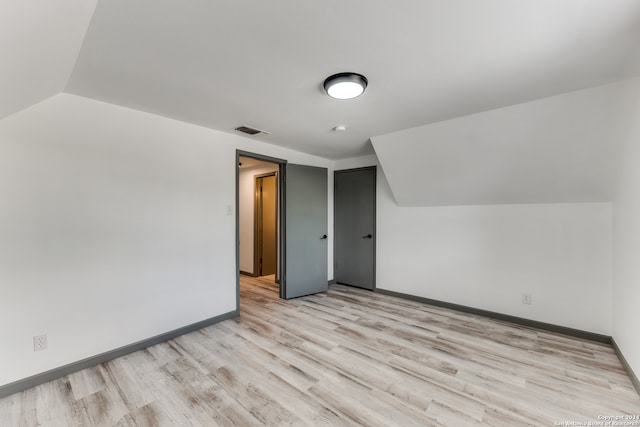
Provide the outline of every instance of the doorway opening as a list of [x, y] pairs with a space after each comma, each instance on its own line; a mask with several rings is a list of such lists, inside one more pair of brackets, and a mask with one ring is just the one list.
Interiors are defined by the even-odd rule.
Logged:
[[287, 163], [288, 161], [237, 150], [236, 155], [236, 246], [237, 310], [240, 311], [240, 274], [259, 278], [261, 270], [255, 266], [255, 224], [256, 179], [273, 174], [277, 177], [276, 248], [276, 269], [272, 283], [277, 282], [279, 298], [290, 299], [327, 291], [328, 287], [328, 173], [328, 168]]
[[237, 275], [238, 305], [240, 300], [240, 275], [258, 278], [263, 282], [269, 282], [278, 287], [279, 296], [282, 297], [282, 278], [284, 270], [283, 231], [282, 222], [284, 217], [282, 192], [284, 187], [284, 168], [287, 161], [238, 150], [236, 156], [236, 232], [237, 236], [236, 255], [238, 270]]

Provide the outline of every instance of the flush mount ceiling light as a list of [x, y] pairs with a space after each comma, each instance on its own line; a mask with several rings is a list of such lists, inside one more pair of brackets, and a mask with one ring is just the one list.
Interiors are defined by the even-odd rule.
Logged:
[[324, 89], [330, 97], [338, 99], [351, 99], [360, 96], [367, 87], [368, 81], [365, 76], [355, 73], [338, 73], [327, 78], [324, 82]]

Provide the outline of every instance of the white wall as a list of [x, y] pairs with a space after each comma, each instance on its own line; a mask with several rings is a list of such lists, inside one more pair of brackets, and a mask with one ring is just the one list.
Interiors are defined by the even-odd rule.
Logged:
[[[0, 335], [3, 344], [0, 353], [0, 385], [57, 367], [236, 309], [235, 212], [228, 216], [228, 207], [235, 209], [235, 176], [236, 148], [299, 163], [331, 168], [331, 161], [255, 141], [68, 94], [60, 94], [0, 121]], [[32, 348], [32, 336], [48, 333], [49, 349], [35, 353]], [[330, 192], [329, 212], [333, 211]]]
[[[377, 182], [377, 288], [483, 309], [548, 323], [609, 335], [612, 331], [611, 320], [611, 203], [488, 205], [436, 207], [398, 207], [382, 169], [378, 164]], [[375, 156], [335, 161], [336, 170], [376, 165]], [[533, 294], [533, 305], [525, 305], [521, 303], [523, 293]]]
[[629, 101], [625, 141], [625, 150], [620, 165], [617, 185], [613, 206], [613, 270], [614, 274], [613, 287], [613, 337], [637, 376], [640, 377], [640, 230], [640, 80], [636, 80], [636, 84], [628, 89]]
[[368, 155], [359, 157], [343, 159], [334, 161], [334, 170], [342, 170], [359, 168], [373, 166], [378, 166], [378, 160], [376, 155]]
[[[61, 94], [0, 121], [0, 338], [0, 385], [235, 309], [235, 217], [226, 213], [234, 203], [235, 149], [286, 159], [291, 162], [329, 168], [329, 229], [333, 228], [333, 170], [375, 165], [375, 157], [330, 161], [241, 137], [67, 94]], [[611, 205], [607, 203], [472, 206], [403, 208], [396, 205], [382, 170], [378, 167], [378, 287], [614, 336], [634, 370], [640, 373], [640, 349], [637, 338], [640, 233], [639, 119], [635, 105], [629, 118], [628, 146], [613, 206], [615, 268], [613, 291], [611, 281]], [[49, 350], [33, 353], [32, 335], [49, 334]], [[521, 292], [533, 293], [533, 305], [527, 307], [520, 302]], [[333, 241], [330, 237], [328, 279], [333, 278]]]
[[[379, 287], [614, 336], [637, 373], [640, 369], [640, 342], [637, 338], [640, 268], [637, 259], [640, 248], [640, 189], [638, 167], [640, 79], [636, 78], [604, 86], [569, 93], [373, 138], [372, 142], [382, 165], [395, 183], [393, 195], [383, 173], [379, 170], [378, 209], [378, 283]], [[522, 292], [533, 293], [533, 306], [520, 304]], [[393, 197], [402, 205], [416, 205], [415, 209], [399, 208]], [[509, 201], [539, 204], [508, 205]], [[588, 201], [593, 203], [546, 203]], [[460, 207], [434, 207], [453, 204]]]
[[254, 243], [255, 219], [255, 176], [265, 174], [271, 172], [278, 172], [279, 166], [275, 164], [266, 164], [266, 165], [249, 168], [240, 169], [239, 176], [239, 237], [240, 245], [239, 258], [240, 270], [249, 273], [254, 273]]
[[[429, 298], [607, 335], [611, 335], [611, 207], [609, 203], [569, 204], [462, 206], [448, 207], [400, 207], [395, 203], [384, 174], [378, 170], [377, 243], [377, 288]], [[532, 293], [532, 306], [521, 303], [522, 293]]]

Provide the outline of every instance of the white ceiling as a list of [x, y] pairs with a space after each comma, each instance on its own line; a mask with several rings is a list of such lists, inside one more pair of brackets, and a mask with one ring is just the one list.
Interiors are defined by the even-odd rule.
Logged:
[[[0, 119], [63, 91], [232, 133], [241, 124], [271, 132], [253, 138], [330, 159], [346, 159], [375, 152], [400, 205], [425, 205], [610, 200], [618, 142], [600, 118], [616, 111], [608, 95], [589, 97], [583, 107], [576, 91], [640, 76], [640, 0], [405, 0], [401, 2], [262, 0], [37, 0], [0, 2]], [[346, 102], [325, 96], [321, 84], [327, 76], [344, 70], [366, 74], [370, 84], [363, 96]], [[567, 93], [566, 107], [548, 97]], [[346, 125], [347, 132], [331, 132], [335, 125]], [[423, 170], [427, 186], [414, 178]], [[590, 122], [601, 127], [578, 126]]]
[[24, 0], [14, 1], [4, 0], [0, 4], [0, 119], [63, 91], [72, 71], [88, 26], [97, 4], [97, 0]]
[[272, 165], [273, 163], [266, 162], [249, 157], [240, 156], [239, 159], [239, 168], [242, 169], [249, 169], [266, 166], [267, 165]]
[[[374, 2], [363, 0], [331, 0], [308, 2], [293, 0], [187, 0], [101, 0], [98, 5], [73, 72], [65, 91], [229, 132], [239, 125], [253, 126], [272, 133], [254, 138], [324, 157], [336, 159], [372, 153], [370, 137], [640, 75], [640, 0], [404, 0], [400, 2]], [[343, 71], [354, 71], [368, 76], [370, 86], [362, 97], [348, 101], [333, 100], [324, 95], [321, 86], [327, 75]], [[76, 8], [53, 16], [58, 24], [81, 27], [85, 1], [65, 1]], [[346, 124], [347, 132], [331, 132], [332, 126]], [[68, 63], [68, 59], [51, 60], [53, 64]], [[65, 74], [57, 70], [54, 79]], [[37, 42], [25, 40], [27, 47]]]
[[608, 85], [587, 89], [422, 126], [372, 138], [372, 143], [397, 203], [401, 206], [425, 206], [572, 202], [611, 202], [617, 177], [616, 170], [629, 131], [640, 107], [640, 77]]

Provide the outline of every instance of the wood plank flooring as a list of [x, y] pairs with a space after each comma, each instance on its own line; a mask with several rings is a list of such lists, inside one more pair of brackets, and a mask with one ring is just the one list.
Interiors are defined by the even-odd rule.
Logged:
[[282, 426], [453, 426], [476, 425], [515, 426], [520, 425], [551, 426], [568, 421], [599, 422], [598, 416], [640, 415], [640, 398], [609, 346], [333, 284], [327, 293], [286, 301], [278, 299], [276, 285], [268, 280], [243, 277], [241, 285], [241, 318], [228, 320], [178, 338], [22, 392], [0, 400], [0, 426]]

